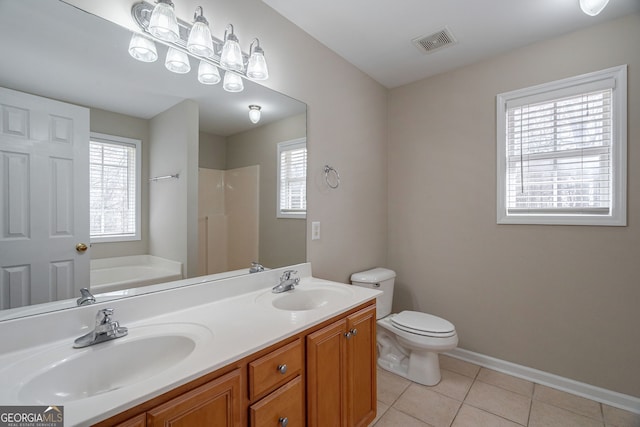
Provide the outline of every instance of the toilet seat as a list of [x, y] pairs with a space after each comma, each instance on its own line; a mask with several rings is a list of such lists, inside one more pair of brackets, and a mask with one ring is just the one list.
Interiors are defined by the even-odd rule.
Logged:
[[454, 325], [450, 322], [439, 317], [425, 313], [412, 311], [404, 311], [389, 318], [394, 327], [406, 332], [423, 336], [441, 338], [453, 337], [456, 333]]

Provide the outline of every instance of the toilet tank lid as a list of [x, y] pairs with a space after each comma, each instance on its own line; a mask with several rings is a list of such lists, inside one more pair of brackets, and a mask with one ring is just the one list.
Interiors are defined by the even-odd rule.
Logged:
[[392, 270], [384, 268], [376, 268], [352, 274], [351, 277], [351, 282], [374, 283], [380, 282], [386, 280], [392, 279], [396, 277], [396, 273]]

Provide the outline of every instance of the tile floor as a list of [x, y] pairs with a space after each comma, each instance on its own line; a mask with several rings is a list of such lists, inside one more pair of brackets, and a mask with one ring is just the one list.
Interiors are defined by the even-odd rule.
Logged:
[[626, 411], [514, 377], [456, 359], [440, 355], [442, 379], [438, 385], [430, 387], [420, 385], [378, 368], [378, 416], [369, 427], [520, 427], [640, 427], [640, 416]]

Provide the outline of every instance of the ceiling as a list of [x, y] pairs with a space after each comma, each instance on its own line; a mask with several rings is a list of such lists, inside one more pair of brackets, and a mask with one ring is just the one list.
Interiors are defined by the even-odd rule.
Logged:
[[[602, 13], [595, 17], [588, 16], [581, 11], [578, 0], [336, 0], [311, 1], [289, 0], [262, 0], [267, 4], [323, 44], [386, 87], [393, 88], [503, 53], [507, 51], [635, 12], [640, 12], [640, 0], [611, 0]], [[446, 27], [451, 31], [457, 42], [428, 54], [422, 53], [411, 41], [439, 31]]]

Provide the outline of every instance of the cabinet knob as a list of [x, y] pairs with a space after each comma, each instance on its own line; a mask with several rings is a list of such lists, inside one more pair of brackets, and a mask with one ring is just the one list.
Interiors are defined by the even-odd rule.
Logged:
[[357, 331], [358, 332], [356, 328], [354, 328], [349, 331], [352, 335], [357, 335]]
[[352, 335], [352, 334], [349, 330], [349, 332], [344, 333], [344, 336], [348, 339], [350, 339]]
[[288, 423], [288, 418], [286, 417], [280, 417], [278, 421], [279, 421], [280, 426], [285, 427], [287, 427]]
[[285, 374], [287, 371], [287, 365], [285, 364], [280, 364], [282, 365], [278, 365], [277, 369], [281, 374]]

